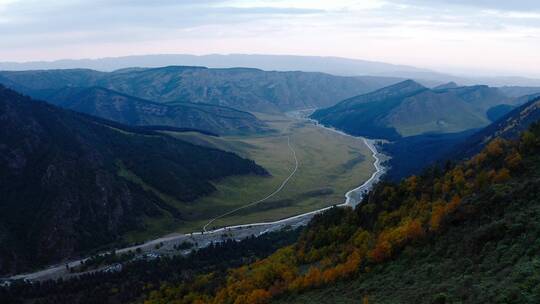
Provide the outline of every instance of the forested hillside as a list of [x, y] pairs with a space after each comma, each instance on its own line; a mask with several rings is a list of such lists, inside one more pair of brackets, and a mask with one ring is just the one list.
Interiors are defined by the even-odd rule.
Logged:
[[221, 282], [216, 285], [185, 283], [174, 286], [163, 286], [159, 291], [151, 292], [146, 303], [266, 303], [272, 300], [285, 303], [303, 303], [307, 302], [336, 303], [443, 303], [459, 301], [467, 303], [536, 303], [539, 299], [540, 270], [537, 266], [540, 255], [538, 240], [540, 236], [540, 203], [538, 196], [540, 192], [540, 124], [535, 124], [516, 141], [495, 139], [481, 152], [467, 161], [441, 169], [433, 168], [422, 175], [409, 177], [397, 184], [387, 183], [379, 184], [355, 210], [336, 208], [314, 218], [295, 244], [281, 249], [267, 258], [232, 270], [224, 277], [212, 277], [209, 282]]
[[[256, 238], [252, 237], [238, 242], [230, 239], [221, 243], [212, 244], [205, 248], [199, 249], [189, 256], [178, 255], [172, 256], [163, 256], [157, 259], [147, 258], [142, 258], [123, 263], [122, 272], [98, 272], [83, 274], [77, 279], [27, 283], [23, 282], [14, 282], [9, 289], [0, 287], [0, 303], [8, 303], [12, 304], [27, 303], [52, 304], [98, 304], [114, 304], [137, 303], [142, 302], [144, 295], [149, 291], [165, 284], [170, 285], [178, 284], [199, 274], [214, 273], [224, 276], [229, 268], [238, 267], [244, 264], [266, 257], [281, 247], [288, 246], [296, 240], [299, 234], [299, 230], [267, 233]], [[208, 284], [206, 288], [212, 288], [210, 280], [211, 276], [202, 276], [202, 280], [196, 284]], [[124, 260], [125, 255], [111, 254], [112, 259]]]
[[531, 124], [538, 121], [540, 118], [540, 98], [537, 97], [515, 109], [487, 127], [477, 132], [455, 147], [449, 156], [455, 156], [463, 158], [468, 157], [475, 154], [485, 147], [485, 145], [495, 138], [499, 137], [507, 139], [516, 139], [524, 130], [528, 129]]
[[[393, 142], [382, 145], [382, 149], [392, 157], [386, 164], [391, 168], [385, 178], [396, 181], [404, 177], [419, 172], [424, 168], [437, 163], [443, 163], [448, 160], [462, 159], [474, 155], [480, 151], [493, 139], [497, 137], [508, 139], [515, 139], [534, 122], [540, 120], [540, 99], [530, 96], [521, 100], [532, 99], [519, 107], [510, 106], [510, 112], [503, 115], [493, 123], [482, 129], [475, 129], [457, 133], [441, 134], [427, 134], [403, 138], [397, 140]], [[509, 105], [500, 105], [504, 107]]]
[[[0, 86], [0, 194], [0, 274], [18, 272], [80, 254], [117, 241], [122, 234], [130, 230], [145, 229], [141, 217], [159, 217], [166, 213], [180, 221], [184, 217], [179, 211], [152, 192], [143, 190], [142, 183], [183, 202], [188, 202], [216, 190], [210, 182], [227, 176], [246, 174], [268, 174], [265, 170], [251, 161], [220, 150], [201, 147], [150, 131], [144, 131], [69, 111], [26, 97]], [[137, 184], [125, 178], [126, 174], [135, 177], [142, 182]]]

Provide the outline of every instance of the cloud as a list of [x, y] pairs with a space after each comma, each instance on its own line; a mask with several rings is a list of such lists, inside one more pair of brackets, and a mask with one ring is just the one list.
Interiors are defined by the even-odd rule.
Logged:
[[211, 24], [221, 24], [244, 23], [255, 19], [285, 16], [313, 14], [322, 13], [322, 10], [306, 8], [272, 7], [241, 7], [227, 6], [228, 1], [221, 0], [175, 1], [168, 0], [148, 1], [137, 0], [133, 1], [122, 0], [110, 1], [82, 1], [38, 1], [15, 2], [4, 6], [4, 10], [0, 14], [0, 20], [5, 19], [7, 24], [0, 28], [0, 33], [17, 35], [67, 32], [71, 31], [112, 30], [121, 30], [126, 27], [135, 28], [180, 29]]
[[391, 0], [392, 2], [406, 4], [418, 5], [434, 7], [464, 6], [468, 7], [484, 9], [491, 9], [505, 11], [540, 11], [540, 2], [537, 0], [512, 0], [514, 1], [506, 0]]
[[[531, 69], [538, 68], [538, 56], [532, 51], [540, 49], [540, 43], [536, 37], [540, 37], [540, 13], [537, 1], [411, 0], [159, 0], [152, 1], [142, 0], [0, 0], [0, 34], [2, 41], [0, 56], [4, 60], [27, 60], [90, 56], [95, 57], [148, 53], [174, 52], [179, 53], [286, 53], [345, 56], [408, 64], [431, 65], [450, 62], [455, 63], [487, 66], [503, 62], [510, 55]], [[454, 59], [456, 53], [460, 53], [459, 58]]]

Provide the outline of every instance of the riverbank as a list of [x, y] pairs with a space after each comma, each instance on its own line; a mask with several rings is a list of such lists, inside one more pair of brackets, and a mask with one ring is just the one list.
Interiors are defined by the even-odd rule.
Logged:
[[[373, 163], [375, 170], [368, 180], [367, 180], [359, 186], [347, 192], [343, 203], [315, 210], [275, 221], [261, 222], [239, 225], [229, 226], [208, 231], [188, 233], [189, 234], [172, 234], [149, 241], [143, 244], [120, 249], [115, 252], [119, 254], [130, 252], [138, 252], [138, 255], [150, 255], [154, 256], [180, 254], [188, 254], [191, 250], [205, 247], [212, 243], [220, 242], [229, 239], [240, 240], [254, 235], [257, 236], [269, 232], [284, 229], [294, 229], [307, 224], [311, 219], [315, 215], [336, 206], [341, 207], [354, 207], [361, 201], [363, 197], [384, 174], [385, 170], [381, 160], [382, 156], [377, 150], [376, 145], [376, 141], [364, 138], [361, 139], [372, 153]], [[41, 281], [51, 279], [75, 277], [82, 273], [71, 273], [68, 269], [78, 267], [86, 258], [65, 263], [59, 264], [37, 272], [12, 276], [7, 280], [20, 280]], [[296, 116], [296, 118], [310, 121], [319, 127], [323, 128], [343, 136], [353, 137], [349, 135], [337, 130], [325, 127], [313, 121], [301, 116]], [[178, 251], [177, 246], [187, 242], [195, 246], [191, 249]], [[98, 271], [106, 269], [106, 267], [101, 268], [93, 271]]]

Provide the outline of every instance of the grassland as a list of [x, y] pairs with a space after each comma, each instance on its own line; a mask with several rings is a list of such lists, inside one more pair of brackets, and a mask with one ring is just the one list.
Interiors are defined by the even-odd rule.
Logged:
[[373, 171], [371, 153], [361, 140], [345, 136], [317, 127], [311, 123], [283, 116], [257, 114], [257, 116], [271, 126], [275, 132], [251, 136], [223, 137], [215, 137], [194, 133], [168, 133], [174, 136], [193, 143], [230, 151], [254, 160], [270, 172], [272, 177], [248, 176], [239, 176], [226, 178], [215, 183], [217, 192], [192, 202], [181, 202], [171, 197], [148, 188], [144, 183], [130, 172], [119, 172], [124, 176], [154, 192], [179, 210], [184, 217], [182, 221], [170, 217], [148, 220], [147, 229], [144, 233], [130, 234], [127, 240], [134, 241], [159, 235], [166, 231], [187, 232], [198, 231], [212, 218], [266, 196], [274, 190], [287, 177], [294, 166], [294, 161], [290, 150], [287, 145], [287, 136], [290, 136], [292, 146], [296, 152], [300, 164], [296, 174], [282, 192], [265, 202], [242, 210], [214, 222], [215, 227], [238, 224], [275, 220], [343, 202], [345, 193], [368, 179]]

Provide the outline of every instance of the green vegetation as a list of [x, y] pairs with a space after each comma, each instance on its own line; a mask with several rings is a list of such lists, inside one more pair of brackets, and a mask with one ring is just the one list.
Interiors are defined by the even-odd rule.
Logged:
[[486, 113], [495, 106], [503, 104], [518, 103], [516, 99], [507, 97], [497, 89], [484, 86], [476, 86], [441, 89], [428, 89], [411, 80], [403, 82], [369, 93], [347, 99], [329, 108], [318, 110], [311, 116], [322, 123], [345, 131], [350, 134], [393, 140], [403, 137], [419, 135], [429, 133], [453, 133], [483, 127], [490, 123]]
[[109, 266], [115, 264], [126, 262], [132, 260], [136, 257], [135, 253], [130, 251], [126, 253], [118, 254], [114, 251], [92, 256], [85, 260], [81, 261], [81, 264], [75, 267], [69, 268], [70, 272], [74, 273], [77, 272], [84, 272], [97, 269], [104, 266]]
[[[343, 202], [345, 193], [351, 189], [359, 185], [369, 177], [373, 170], [371, 154], [369, 150], [361, 140], [342, 136], [316, 127], [309, 123], [291, 121], [278, 117], [269, 119], [270, 124], [281, 131], [279, 135], [248, 138], [239, 140], [248, 145], [240, 145], [247, 148], [238, 154], [249, 157], [268, 170], [273, 178], [264, 180], [258, 177], [243, 177], [226, 179], [223, 184], [217, 185], [218, 191], [213, 195], [199, 200], [201, 206], [208, 206], [208, 209], [214, 209], [216, 203], [221, 205], [225, 198], [232, 204], [221, 210], [226, 211], [246, 202], [253, 201], [263, 197], [274, 189], [287, 177], [294, 166], [292, 155], [287, 145], [287, 139], [285, 135], [290, 136], [290, 140], [300, 163], [297, 173], [283, 191], [270, 200], [259, 205], [261, 211], [251, 214], [234, 215], [215, 222], [217, 226], [233, 223], [244, 223], [273, 220], [305, 212]], [[291, 206], [282, 206], [284, 201], [292, 202]], [[274, 203], [278, 208], [269, 210]]]
[[52, 92], [43, 97], [46, 101], [64, 108], [133, 126], [164, 127], [181, 129], [183, 128], [199, 130], [216, 134], [249, 134], [267, 131], [266, 126], [252, 114], [227, 107], [209, 104], [181, 102], [162, 104], [124, 94], [99, 87], [66, 87]]
[[0, 115], [3, 119], [0, 131], [0, 190], [2, 197], [0, 204], [0, 273], [19, 272], [74, 256], [103, 248], [121, 240], [121, 236], [130, 231], [145, 229], [140, 218], [152, 218], [161, 221], [169, 216], [178, 222], [183, 219], [182, 211], [155, 192], [145, 191], [144, 186], [174, 197], [185, 205], [216, 190], [212, 182], [232, 175], [253, 174], [266, 175], [266, 171], [252, 161], [240, 157], [232, 153], [191, 144], [160, 133], [126, 126], [66, 110], [41, 102], [36, 101], [0, 86]]
[[[482, 212], [469, 215], [465, 224], [460, 224], [461, 218], [453, 219], [458, 221], [435, 239], [427, 241], [424, 246], [408, 246], [396, 259], [387, 264], [373, 267], [370, 272], [362, 275], [360, 279], [338, 282], [327, 288], [310, 291], [300, 295], [287, 297], [276, 303], [358, 303], [357, 299], [367, 296], [370, 303], [531, 303], [540, 303], [540, 201], [534, 197], [540, 190], [539, 180], [522, 183], [523, 180], [516, 180], [493, 188], [491, 204], [483, 204], [477, 201], [471, 206], [482, 208]], [[536, 172], [540, 172], [538, 161], [535, 168]]]
[[243, 110], [273, 113], [303, 108], [330, 106], [343, 99], [377, 89], [397, 80], [391, 78], [363, 77], [343, 77], [321, 73], [265, 71], [249, 68], [236, 68], [214, 69], [201, 67], [170, 66], [166, 67], [137, 69], [125, 69], [108, 73], [82, 69], [75, 69], [38, 71], [0, 71], [1, 81], [11, 86], [24, 89], [24, 93], [36, 98], [47, 98], [52, 92], [65, 88], [98, 86], [132, 96], [161, 103], [199, 103], [230, 107]]
[[498, 105], [491, 108], [486, 112], [487, 117], [492, 121], [496, 121], [501, 118], [508, 113], [512, 111], [512, 110], [516, 107], [512, 105], [502, 104], [503, 105]]
[[[238, 242], [230, 239], [198, 250], [187, 256], [169, 256], [151, 257], [139, 256], [129, 260], [131, 254], [111, 255], [93, 260], [88, 266], [91, 268], [104, 262], [121, 263], [121, 271], [96, 272], [86, 273], [75, 279], [53, 280], [32, 283], [16, 282], [9, 288], [0, 287], [0, 304], [112, 304], [139, 303], [143, 301], [143, 296], [150, 291], [157, 289], [163, 284], [172, 285], [193, 280], [196, 275], [207, 273], [225, 274], [228, 268], [234, 267], [266, 257], [277, 249], [291, 244], [298, 238], [299, 230], [287, 230], [268, 233], [261, 236], [248, 238]], [[176, 248], [182, 249], [189, 244], [180, 244]], [[202, 280], [201, 283], [208, 283], [208, 280]], [[213, 288], [210, 284], [204, 288]]]
[[[196, 144], [230, 151], [251, 159], [269, 171], [270, 177], [251, 175], [228, 177], [213, 184], [218, 191], [187, 204], [181, 202], [154, 189], [151, 190], [159, 197], [179, 210], [183, 217], [183, 221], [177, 221], [171, 217], [149, 220], [147, 231], [131, 233], [128, 237], [131, 242], [162, 234], [174, 227], [181, 232], [199, 231], [210, 219], [253, 201], [259, 200], [275, 190], [290, 173], [294, 165], [292, 154], [287, 145], [287, 136], [290, 136], [292, 146], [296, 152], [300, 164], [297, 173], [283, 191], [269, 200], [218, 220], [213, 224], [217, 227], [221, 226], [275, 220], [343, 202], [345, 193], [359, 185], [369, 177], [373, 171], [371, 152], [365, 145], [361, 139], [342, 136], [315, 126], [313, 124], [278, 115], [258, 114], [259, 118], [278, 132], [254, 136], [218, 137], [208, 136], [197, 133], [183, 133], [166, 132], [170, 135]], [[131, 180], [137, 182], [136, 177], [130, 175]], [[141, 184], [144, 188], [149, 189], [147, 185]], [[169, 229], [160, 231], [160, 227]], [[121, 174], [128, 175], [124, 170]]]
[[210, 289], [191, 283], [163, 287], [149, 294], [147, 304], [176, 303], [267, 303], [273, 300], [283, 303], [359, 303], [493, 303], [537, 303], [540, 298], [540, 213], [540, 124], [535, 124], [516, 141], [496, 139], [489, 143], [483, 151], [467, 161], [442, 169], [432, 168], [420, 176], [411, 176], [398, 184], [386, 183], [379, 184], [356, 210], [336, 208], [314, 218], [294, 245], [282, 248], [267, 258], [230, 270], [225, 277], [212, 277], [204, 286], [215, 286]]

